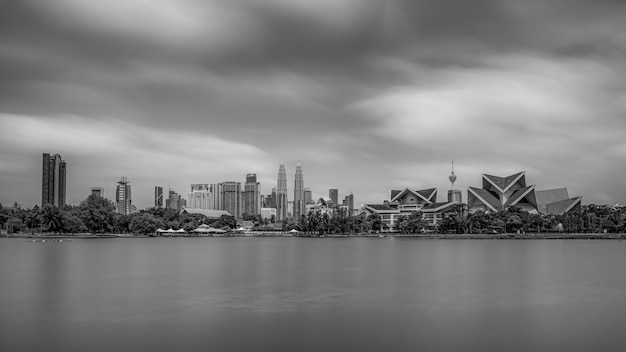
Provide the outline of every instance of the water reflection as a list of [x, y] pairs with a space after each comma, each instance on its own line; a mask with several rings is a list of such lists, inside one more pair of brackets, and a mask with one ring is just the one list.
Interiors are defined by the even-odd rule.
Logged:
[[626, 262], [621, 245], [610, 241], [442, 241], [385, 239], [159, 238], [155, 239], [77, 240], [70, 243], [30, 243], [13, 239], [0, 241], [0, 347], [1, 351], [59, 350], [68, 351], [103, 351], [148, 348], [155, 351], [184, 350], [287, 350], [318, 351], [322, 349], [376, 351], [476, 349], [563, 350], [616, 349], [626, 341], [619, 329], [626, 319], [626, 308], [620, 303], [626, 292], [621, 270]]

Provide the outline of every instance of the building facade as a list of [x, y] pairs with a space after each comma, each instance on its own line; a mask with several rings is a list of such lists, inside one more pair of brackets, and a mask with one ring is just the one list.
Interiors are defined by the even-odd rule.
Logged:
[[252, 215], [259, 215], [261, 207], [260, 185], [261, 184], [257, 182], [257, 178], [256, 174], [250, 173], [246, 175], [246, 182], [244, 186], [244, 207], [243, 214]]
[[338, 189], [329, 189], [329, 198], [336, 204], [338, 204]]
[[417, 212], [422, 214], [422, 218], [427, 222], [429, 226], [435, 226], [442, 218], [444, 214], [452, 209], [456, 202], [449, 202], [437, 203], [437, 189], [433, 188], [418, 190], [414, 190], [406, 188], [403, 190], [391, 190], [391, 200], [383, 202], [383, 204], [365, 204], [362, 209], [366, 214], [375, 214], [379, 215], [386, 230], [393, 231], [397, 229], [397, 223], [405, 217]]
[[219, 184], [221, 209], [226, 211], [236, 218], [240, 218], [242, 216], [243, 204], [243, 195], [241, 191], [241, 182], [224, 182]]
[[163, 187], [157, 186], [155, 186], [154, 191], [154, 207], [158, 209], [159, 209], [163, 208], [164, 204], [163, 191]]
[[277, 181], [276, 196], [276, 202], [277, 216], [276, 214], [277, 221], [281, 221], [288, 218], [288, 207], [287, 186], [287, 182], [286, 171], [285, 166], [282, 160], [279, 168]]
[[168, 193], [168, 197], [166, 200], [166, 208], [176, 210], [177, 212], [181, 212], [184, 207], [186, 206], [186, 202], [182, 197], [182, 196], [177, 193], [173, 190], [170, 189]]
[[47, 153], [43, 153], [42, 178], [42, 201], [40, 205], [51, 204], [60, 208], [66, 204], [66, 163], [59, 154], [52, 155]]
[[130, 182], [128, 181], [126, 177], [122, 177], [117, 183], [116, 192], [116, 208], [118, 213], [126, 215], [130, 215], [132, 211], [132, 198]]
[[187, 196], [187, 206], [191, 208], [198, 209], [215, 209], [215, 196], [214, 185], [210, 184], [191, 184], [190, 191]]
[[294, 188], [293, 211], [293, 216], [297, 219], [305, 214], [305, 204], [304, 184], [303, 173], [301, 165], [299, 161], [296, 167], [294, 182]]
[[349, 195], [346, 195], [342, 203], [344, 207], [348, 207], [346, 208], [350, 211], [354, 210], [354, 196], [351, 192]]
[[99, 197], [104, 198], [104, 189], [101, 187], [92, 187], [91, 190], [91, 195], [95, 197]]
[[275, 220], [277, 212], [275, 208], [261, 208], [261, 218], [264, 219], [272, 219], [273, 216]]

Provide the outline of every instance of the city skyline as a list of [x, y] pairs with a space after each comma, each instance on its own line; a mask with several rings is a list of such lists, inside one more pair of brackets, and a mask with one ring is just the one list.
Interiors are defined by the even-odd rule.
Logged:
[[66, 204], [79, 204], [94, 186], [103, 187], [111, 200], [119, 175], [126, 175], [133, 185], [133, 204], [142, 209], [154, 204], [154, 185], [168, 185], [181, 192], [194, 183], [241, 182], [252, 171], [267, 195], [276, 183], [276, 166], [282, 158], [288, 166], [289, 187], [297, 159], [306, 167], [306, 186], [316, 198], [327, 195], [330, 188], [340, 189], [339, 201], [352, 191], [356, 207], [386, 199], [390, 189], [438, 187], [442, 199], [449, 188], [450, 160], [455, 159], [456, 187], [465, 193], [483, 174], [506, 175], [525, 169], [541, 190], [564, 186], [587, 204], [626, 203], [626, 191], [619, 177], [624, 173], [626, 110], [625, 42], [621, 30], [626, 7], [617, 1], [476, 1], [472, 2], [377, 0], [290, 1], [276, 0], [215, 2], [155, 1], [149, 8], [137, 0], [121, 3], [52, 0], [43, 2], [10, 2], [3, 4], [0, 59], [0, 204], [9, 205], [15, 201], [28, 208], [41, 204], [41, 153], [58, 153], [68, 162]]

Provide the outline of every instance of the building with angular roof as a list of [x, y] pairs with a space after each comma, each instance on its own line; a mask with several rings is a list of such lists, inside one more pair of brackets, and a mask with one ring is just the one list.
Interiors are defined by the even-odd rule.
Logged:
[[485, 174], [482, 175], [482, 188], [468, 187], [468, 211], [473, 212], [480, 210], [488, 212], [495, 212], [502, 211], [510, 207], [514, 206], [531, 213], [538, 213], [560, 215], [572, 211], [579, 211], [581, 207], [581, 197], [571, 198], [570, 199], [566, 188], [562, 188], [542, 191], [536, 191], [534, 185], [527, 185], [524, 171], [506, 177], [502, 177]]
[[547, 214], [561, 215], [570, 212], [578, 212], [582, 211], [582, 197], [578, 197], [570, 198], [568, 194], [567, 188], [548, 189], [550, 190], [535, 191], [538, 205], [538, 210], [540, 213]]
[[382, 204], [367, 204], [363, 205], [362, 211], [368, 214], [378, 214], [388, 229], [394, 229], [398, 221], [403, 217], [419, 211], [423, 213], [424, 219], [434, 225], [442, 218], [442, 214], [449, 210], [451, 206], [457, 204], [457, 202], [453, 202], [437, 203], [437, 188], [432, 188], [420, 190], [415, 190], [408, 188], [401, 190], [391, 190], [391, 201], [386, 201]]

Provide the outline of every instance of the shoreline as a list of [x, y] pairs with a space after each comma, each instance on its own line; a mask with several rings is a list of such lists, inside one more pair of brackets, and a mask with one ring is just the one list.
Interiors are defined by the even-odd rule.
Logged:
[[52, 240], [57, 239], [88, 239], [141, 238], [219, 238], [238, 237], [261, 238], [310, 238], [314, 239], [335, 238], [392, 238], [408, 239], [449, 240], [453, 239], [458, 240], [462, 239], [479, 240], [547, 240], [556, 239], [613, 240], [622, 240], [626, 239], [626, 233], [533, 233], [519, 234], [515, 233], [505, 234], [392, 234], [388, 233], [361, 235], [344, 235], [340, 234], [324, 235], [293, 235], [281, 233], [263, 233], [247, 234], [234, 234], [226, 236], [206, 236], [188, 235], [166, 236], [135, 235], [123, 234], [113, 234], [95, 235], [85, 234], [71, 235], [67, 234], [57, 235], [35, 235], [27, 234], [5, 235], [0, 238], [48, 239]]

